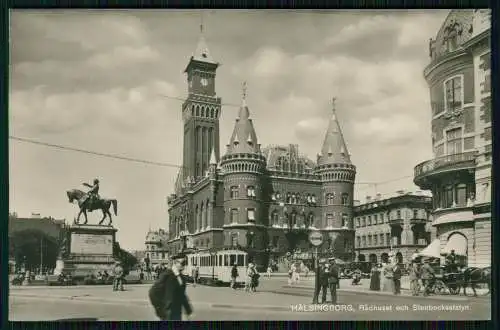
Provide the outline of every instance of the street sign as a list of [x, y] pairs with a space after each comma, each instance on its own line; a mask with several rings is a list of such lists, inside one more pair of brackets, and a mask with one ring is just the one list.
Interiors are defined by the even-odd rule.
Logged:
[[317, 231], [312, 231], [309, 235], [309, 240], [312, 245], [316, 246], [316, 247], [321, 245], [323, 242], [323, 236], [321, 232]]

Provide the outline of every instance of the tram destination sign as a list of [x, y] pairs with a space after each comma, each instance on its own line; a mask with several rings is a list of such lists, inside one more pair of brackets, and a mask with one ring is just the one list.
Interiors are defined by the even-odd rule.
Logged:
[[318, 247], [316, 246], [320, 246], [323, 242], [323, 236], [321, 232], [319, 231], [311, 231], [309, 235], [309, 240], [312, 245]]

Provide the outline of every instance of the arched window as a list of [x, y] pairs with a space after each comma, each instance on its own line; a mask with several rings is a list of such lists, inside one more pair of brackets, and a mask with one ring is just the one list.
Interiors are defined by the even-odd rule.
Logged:
[[196, 109], [196, 116], [200, 116], [200, 108], [197, 104]]
[[292, 199], [292, 198], [290, 193], [287, 193], [287, 195], [286, 202], [290, 204]]
[[334, 218], [333, 214], [327, 214], [326, 217], [326, 223], [327, 221], [326, 226], [329, 227], [334, 227]]
[[278, 211], [274, 210], [271, 215], [271, 225], [274, 226], [278, 226], [279, 224], [279, 215]]
[[247, 189], [247, 197], [251, 197], [255, 198], [256, 197], [255, 188], [254, 186], [248, 186]]
[[333, 205], [334, 203], [334, 195], [333, 193], [330, 193], [326, 194], [326, 204], [329, 205]]
[[343, 193], [342, 196], [342, 205], [348, 205], [349, 203], [349, 195], [347, 193]]
[[314, 215], [315, 214], [311, 213], [307, 216], [306, 227], [310, 227], [314, 225]]
[[349, 226], [348, 219], [348, 215], [346, 214], [342, 214], [342, 227], [348, 228]]

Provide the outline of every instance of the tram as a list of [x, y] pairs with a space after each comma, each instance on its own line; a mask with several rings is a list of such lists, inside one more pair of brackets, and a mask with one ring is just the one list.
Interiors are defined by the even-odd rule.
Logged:
[[245, 276], [248, 264], [248, 256], [247, 252], [232, 248], [230, 249], [210, 250], [199, 250], [187, 254], [187, 263], [185, 268], [185, 272], [192, 281], [193, 271], [195, 267], [199, 266], [199, 282], [202, 284], [221, 285], [230, 283], [231, 279], [231, 270], [233, 265], [236, 264], [237, 266], [239, 276], [236, 280], [237, 284], [245, 282]]

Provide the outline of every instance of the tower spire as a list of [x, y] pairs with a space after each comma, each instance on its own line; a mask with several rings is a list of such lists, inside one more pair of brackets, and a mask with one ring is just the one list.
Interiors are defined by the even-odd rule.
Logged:
[[331, 107], [332, 113], [321, 151], [320, 156], [318, 160], [318, 164], [324, 164], [345, 163], [349, 164], [351, 163], [346, 144], [342, 133], [341, 128], [336, 115], [336, 102], [337, 98], [333, 97], [331, 101], [332, 102]]
[[242, 85], [242, 106], [246, 106], [247, 87], [247, 84], [245, 80]]

